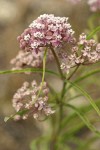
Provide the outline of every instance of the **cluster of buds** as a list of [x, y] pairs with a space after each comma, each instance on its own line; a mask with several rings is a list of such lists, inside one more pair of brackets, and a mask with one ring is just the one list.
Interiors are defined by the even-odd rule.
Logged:
[[29, 52], [19, 51], [19, 52], [16, 57], [12, 59], [10, 63], [15, 66], [11, 69], [13, 70], [18, 69], [18, 70], [23, 68], [26, 67], [36, 67], [36, 68], [40, 67], [42, 63], [43, 57], [42, 53], [38, 53], [37, 55], [31, 52]]
[[52, 46], [55, 50], [55, 48], [62, 47], [64, 43], [68, 43], [73, 41], [73, 35], [74, 31], [71, 29], [71, 25], [68, 22], [68, 18], [64, 17], [55, 17], [52, 13], [51, 15], [45, 14], [44, 15], [40, 15], [37, 19], [32, 22], [27, 29], [25, 29], [23, 33], [19, 36], [18, 35], [18, 40], [20, 44], [20, 48], [27, 51], [35, 51], [37, 54], [40, 50], [41, 52], [41, 47], [50, 47]]
[[86, 35], [84, 33], [80, 35], [79, 40], [71, 49], [71, 54], [68, 55], [67, 53], [62, 53], [62, 55], [60, 55], [62, 59], [61, 69], [64, 69], [68, 74], [71, 67], [72, 69], [75, 66], [82, 64], [82, 65], [86, 65], [94, 63], [100, 60], [100, 43], [96, 43], [96, 41], [92, 39], [88, 40], [87, 39]]
[[89, 63], [94, 63], [100, 60], [100, 43], [98, 43], [94, 40], [92, 39], [88, 40], [85, 38], [87, 38], [85, 34], [81, 34], [83, 35], [80, 35], [79, 42], [78, 44], [82, 46], [81, 53], [81, 58], [85, 59], [84, 60], [84, 64]]
[[[44, 53], [44, 51], [39, 51], [37, 55], [35, 52], [28, 51], [30, 52], [25, 52], [21, 50], [21, 52], [20, 50], [16, 57], [12, 59], [10, 63], [14, 66], [12, 69], [13, 70], [17, 70], [15, 69], [19, 70], [22, 69], [26, 67], [29, 67], [40, 68], [42, 65]], [[47, 62], [52, 61], [53, 60], [53, 56], [50, 50], [48, 48], [47, 55]]]
[[51, 109], [51, 108], [48, 103], [48, 97], [49, 89], [46, 82], [43, 83], [41, 92], [39, 95], [40, 88], [41, 90], [41, 85], [42, 83], [38, 86], [36, 82], [37, 81], [33, 81], [31, 84], [31, 85], [27, 82], [24, 83], [21, 88], [20, 87], [14, 95], [13, 98], [13, 107], [15, 108], [16, 112], [23, 111], [27, 110], [26, 111], [26, 113], [22, 115], [24, 116], [17, 115], [16, 114], [15, 119], [20, 119], [18, 118], [26, 119], [30, 116], [32, 116], [36, 119], [38, 119], [41, 115], [45, 115], [48, 116], [54, 113], [55, 111]]

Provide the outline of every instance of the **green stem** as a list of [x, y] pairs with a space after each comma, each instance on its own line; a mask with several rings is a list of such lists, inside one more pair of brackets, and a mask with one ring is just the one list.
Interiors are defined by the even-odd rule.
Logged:
[[91, 15], [88, 21], [88, 25], [91, 31], [92, 30], [94, 29], [94, 25], [95, 19], [96, 19], [100, 17], [100, 13], [93, 13], [92, 17]]
[[[59, 119], [60, 117], [59, 122], [59, 126], [58, 133], [62, 132], [61, 131], [61, 124], [63, 117], [63, 101], [65, 94], [66, 89], [65, 91], [67, 82], [64, 81], [63, 85], [63, 89], [62, 90], [60, 103], [59, 114]], [[67, 80], [70, 80], [71, 78], [75, 73], [78, 69], [80, 65], [79, 64], [68, 78]]]
[[65, 78], [65, 76], [64, 76], [62, 71], [60, 67], [60, 63], [58, 58], [53, 48], [51, 46], [50, 48], [51, 50], [55, 59], [57, 65], [61, 78], [63, 81], [63, 88], [61, 94], [61, 98], [59, 104], [60, 102], [59, 107], [59, 117], [58, 128], [55, 134], [55, 136], [53, 132], [52, 142], [51, 140], [52, 150], [56, 150], [57, 148], [57, 144], [56, 146], [57, 142], [57, 139], [61, 129], [61, 123], [63, 115], [63, 107], [62, 102], [64, 95], [65, 88], [66, 84], [66, 82], [64, 82]]
[[59, 124], [58, 133], [62, 132], [61, 131], [61, 124], [63, 117], [63, 107], [62, 103], [64, 98], [66, 85], [66, 82], [63, 83], [63, 88], [61, 93], [61, 97], [59, 107]]
[[[60, 63], [58, 58], [53, 48], [51, 46], [51, 50], [56, 61], [57, 65], [61, 78], [63, 81], [63, 87], [61, 93], [61, 95], [59, 103], [59, 119], [57, 132], [55, 134], [54, 138], [52, 140], [52, 149], [54, 150], [58, 149], [57, 146], [57, 139], [59, 135], [61, 132], [61, 124], [63, 117], [63, 101], [65, 94], [66, 85], [67, 83], [65, 79], [66, 79], [65, 76], [64, 76], [62, 71], [60, 67]], [[68, 78], [67, 80], [70, 80], [71, 76], [72, 77], [79, 67], [79, 64]]]
[[44, 82], [45, 76], [46, 63], [46, 58], [47, 48], [46, 48], [43, 59], [43, 69], [42, 80], [41, 84], [40, 89], [36, 97], [36, 98], [33, 103], [35, 103], [36, 99], [37, 100], [41, 93]]
[[[91, 16], [90, 17], [88, 21], [88, 25], [91, 32], [95, 27], [95, 24], [94, 24], [97, 18], [99, 18], [100, 14], [99, 13], [95, 13]], [[97, 35], [93, 35], [94, 38], [97, 42], [98, 40], [98, 39]]]
[[[52, 143], [51, 141], [52, 146], [52, 150], [58, 150], [58, 148], [57, 144], [59, 135], [61, 132], [61, 123], [63, 119], [63, 100], [65, 93], [66, 82], [63, 82], [63, 86], [61, 94], [61, 97], [59, 103], [59, 118], [58, 123], [57, 121], [58, 127], [56, 131], [54, 128], [52, 135], [53, 135], [52, 138]], [[54, 125], [53, 124], [53, 126], [54, 126]], [[54, 133], [54, 131], [55, 131], [55, 132]]]
[[43, 62], [43, 67], [42, 80], [41, 84], [40, 89], [34, 101], [33, 100], [33, 104], [34, 104], [40, 95], [41, 93], [44, 82], [45, 75], [45, 71], [46, 67], [45, 69], [46, 65], [46, 60], [47, 48], [46, 49], [44, 53]]
[[53, 48], [52, 49], [52, 45], [50, 48], [56, 61], [59, 72], [62, 79], [64, 79], [65, 78], [62, 71], [60, 67], [60, 63], [58, 58]]
[[57, 132], [60, 132], [61, 125], [60, 122], [62, 121], [63, 115], [63, 107], [62, 103], [65, 93], [66, 82], [64, 82], [65, 78], [66, 80], [65, 76], [64, 76], [62, 71], [60, 67], [60, 63], [58, 58], [53, 48], [51, 47], [50, 47], [56, 61], [59, 72], [61, 77], [63, 81], [63, 87], [61, 94], [60, 102], [59, 107], [59, 126], [58, 130], [60, 130]]
[[[0, 75], [5, 74], [10, 74], [23, 73], [29, 72], [30, 73], [34, 73], [32, 72], [37, 73], [43, 73], [43, 69], [41, 68], [24, 68], [26, 69], [14, 70], [8, 70], [0, 71]], [[45, 70], [46, 73], [60, 77], [58, 73], [57, 75], [57, 73], [50, 70], [45, 69], [47, 70]]]
[[71, 78], [75, 73], [78, 69], [80, 65], [78, 65], [72, 73], [67, 79], [68, 80], [72, 79]]

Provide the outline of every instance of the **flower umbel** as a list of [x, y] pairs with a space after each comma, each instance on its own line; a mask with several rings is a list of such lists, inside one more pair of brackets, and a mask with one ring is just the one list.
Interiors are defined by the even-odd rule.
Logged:
[[48, 47], [52, 46], [54, 48], [62, 47], [63, 43], [70, 42], [72, 42], [73, 38], [73, 33], [75, 32], [71, 29], [71, 25], [68, 22], [68, 18], [64, 17], [55, 17], [52, 13], [51, 15], [45, 14], [44, 15], [40, 15], [37, 19], [32, 22], [29, 26], [18, 38], [18, 40], [20, 44], [20, 48], [27, 51], [35, 51], [37, 54], [40, 50], [41, 52], [41, 47]]
[[[12, 71], [13, 70], [19, 69], [18, 70], [25, 68], [26, 67], [28, 67], [41, 68], [42, 67], [43, 59], [44, 51], [39, 51], [37, 55], [33, 50], [33, 52], [29, 51], [31, 52], [25, 52], [21, 50], [21, 52], [20, 50], [16, 57], [12, 59], [10, 63], [13, 65]], [[53, 60], [53, 56], [50, 50], [48, 48], [47, 55], [47, 62], [49, 62]]]
[[39, 91], [41, 87], [41, 84], [38, 86], [35, 80], [31, 83], [31, 85], [27, 82], [24, 83], [21, 88], [20, 87], [14, 95], [13, 98], [13, 106], [17, 112], [20, 111], [28, 110], [23, 116], [19, 116], [17, 115], [16, 114], [15, 119], [23, 117], [22, 118], [22, 119], [26, 119], [30, 116], [32, 116], [36, 119], [38, 119], [41, 115], [45, 115], [48, 116], [54, 113], [55, 111], [51, 109], [51, 108], [48, 103], [48, 97], [49, 89], [46, 82], [44, 82], [42, 87], [42, 91], [38, 97], [37, 96]]
[[94, 40], [92, 39], [88, 40], [86, 39], [87, 37], [83, 32], [79, 37], [79, 41], [77, 42], [76, 43], [71, 49], [70, 52], [70, 54], [67, 54], [67, 52], [62, 52], [60, 56], [62, 60], [61, 69], [65, 70], [68, 74], [71, 67], [72, 69], [73, 67], [81, 64], [82, 65], [86, 65], [95, 63], [100, 60], [100, 43], [98, 43]]

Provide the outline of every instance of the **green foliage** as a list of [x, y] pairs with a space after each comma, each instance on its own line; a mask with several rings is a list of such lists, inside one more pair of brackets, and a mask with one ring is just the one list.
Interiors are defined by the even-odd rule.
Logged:
[[75, 83], [71, 82], [67, 80], [66, 82], [70, 83], [71, 85], [77, 89], [85, 96], [88, 101], [89, 99], [89, 101], [91, 105], [96, 111], [99, 116], [100, 116], [100, 111], [98, 107], [97, 106], [94, 101], [88, 93]]
[[93, 30], [92, 31], [87, 37], [87, 40], [91, 39], [93, 36], [99, 32], [100, 32], [100, 26], [99, 26]]
[[[25, 68], [27, 69], [14, 70], [10, 70], [0, 71], [0, 74], [9, 74], [22, 73], [28, 72], [37, 73], [43, 73], [43, 69], [37, 68]], [[50, 70], [45, 70], [45, 72], [49, 74], [58, 76], [59, 78], [59, 74], [57, 74], [57, 73]]]
[[6, 117], [4, 118], [4, 122], [6, 122], [12, 119], [15, 119], [13, 118], [17, 115], [23, 116], [28, 110], [26, 109], [22, 111], [19, 111], [13, 115], [9, 116], [11, 117]]
[[100, 138], [100, 132], [98, 131], [97, 130], [90, 122], [88, 119], [84, 114], [85, 113], [81, 113], [83, 112], [81, 111], [72, 105], [68, 104], [63, 103], [65, 104], [63, 105], [69, 107], [75, 111], [75, 112], [80, 118], [89, 129], [93, 132], [95, 132]]
[[50, 139], [46, 136], [42, 136], [42, 137], [37, 138], [31, 142], [30, 147], [31, 150], [47, 150], [49, 148], [48, 144]]

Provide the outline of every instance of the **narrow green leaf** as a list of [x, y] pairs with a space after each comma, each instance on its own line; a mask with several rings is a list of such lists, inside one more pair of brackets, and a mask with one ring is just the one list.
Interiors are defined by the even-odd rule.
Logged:
[[83, 121], [81, 122], [80, 120], [80, 123], [78, 119], [78, 124], [74, 122], [71, 123], [74, 124], [73, 128], [70, 124], [70, 129], [65, 130], [64, 132], [65, 133], [61, 135], [64, 135], [62, 137], [62, 141], [68, 140], [68, 139], [72, 137], [76, 134], [82, 129], [86, 126], [85, 125]]
[[[0, 71], [0, 74], [7, 74], [16, 73], [20, 73], [31, 72], [38, 73], [36, 72], [42, 73], [43, 71], [43, 69], [37, 68], [25, 68], [27, 69], [14, 70], [10, 70]], [[59, 73], [58, 75], [57, 73], [50, 70], [45, 70], [45, 72], [50, 74], [55, 75], [59, 77]]]
[[7, 122], [9, 120], [14, 119], [15, 116], [18, 115], [22, 116], [27, 112], [29, 111], [26, 109], [25, 110], [19, 111], [13, 115], [12, 114], [9, 118], [8, 116], [4, 118], [4, 122]]
[[90, 149], [92, 143], [93, 144], [97, 139], [98, 141], [98, 137], [92, 137], [90, 138], [84, 142], [84, 143], [79, 146], [78, 150], [82, 150], [86, 149], [90, 150], [91, 148]]
[[[97, 40], [97, 36], [96, 35], [98, 31], [99, 33], [100, 29], [100, 26], [96, 27], [93, 31], [92, 29], [92, 33], [91, 31], [90, 33], [87, 37], [86, 39], [89, 40], [94, 37], [95, 39], [96, 40]], [[83, 45], [80, 45], [79, 48], [82, 49], [83, 47]]]
[[76, 83], [81, 81], [87, 78], [88, 77], [89, 77], [95, 74], [100, 73], [100, 69], [96, 70], [95, 70], [88, 73], [79, 78], [74, 81], [74, 83]]
[[100, 31], [100, 26], [99, 26], [93, 30], [87, 37], [87, 40], [91, 39], [95, 34], [98, 34], [96, 33]]
[[70, 104], [65, 104], [64, 102], [64, 106], [71, 107], [69, 108], [73, 109], [80, 118], [89, 129], [93, 132], [95, 132], [100, 138], [100, 133], [90, 122], [84, 114], [75, 107], [74, 106]]
[[48, 149], [48, 143], [50, 138], [48, 137], [50, 136], [41, 136], [37, 138], [32, 141], [30, 145], [30, 149], [33, 150], [38, 150], [36, 149], [43, 150], [41, 149], [46, 150]]
[[97, 106], [94, 101], [88, 93], [75, 83], [73, 83], [67, 80], [66, 82], [70, 83], [70, 84], [81, 92], [87, 99], [90, 103], [91, 105], [95, 110], [100, 117], [100, 111], [98, 107]]
[[79, 97], [80, 97], [84, 96], [81, 94], [77, 94], [79, 95], [76, 95], [72, 97], [67, 99], [67, 102], [75, 99]]
[[[73, 83], [77, 83], [91, 76], [95, 74], [100, 73], [100, 69], [98, 69], [93, 71], [92, 71], [76, 79]], [[71, 85], [66, 89], [68, 90], [73, 86]]]
[[[70, 124], [71, 120], [74, 120], [75, 119], [76, 121], [77, 117], [77, 116], [75, 112], [71, 114], [70, 114], [66, 117], [63, 119], [62, 124], [61, 123], [62, 128], [65, 128], [68, 122], [69, 126], [71, 123]], [[85, 105], [80, 107], [80, 111], [84, 111], [84, 113], [88, 112], [88, 111], [92, 110], [92, 107], [90, 103], [89, 105]], [[100, 99], [96, 100], [96, 105], [99, 105], [100, 107]]]

